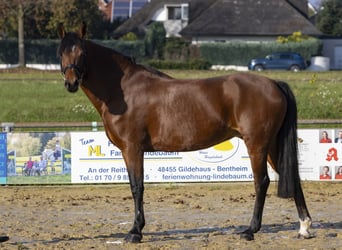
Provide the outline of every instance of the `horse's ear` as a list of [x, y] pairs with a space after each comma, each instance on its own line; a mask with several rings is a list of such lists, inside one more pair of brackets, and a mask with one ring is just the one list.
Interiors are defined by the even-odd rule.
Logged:
[[65, 31], [63, 23], [59, 23], [57, 29], [58, 34], [61, 39], [63, 39], [65, 35]]
[[80, 38], [83, 39], [84, 39], [85, 35], [86, 37], [87, 26], [85, 22], [83, 20], [82, 24], [79, 34]]

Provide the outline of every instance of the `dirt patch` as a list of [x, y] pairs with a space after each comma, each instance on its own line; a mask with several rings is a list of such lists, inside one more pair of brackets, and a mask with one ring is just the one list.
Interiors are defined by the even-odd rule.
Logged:
[[293, 199], [277, 199], [275, 184], [271, 184], [266, 200], [262, 230], [255, 235], [255, 240], [250, 242], [241, 240], [238, 233], [247, 228], [252, 212], [254, 201], [254, 189], [252, 183], [192, 184], [173, 184], [145, 185], [145, 209], [146, 223], [143, 242], [137, 245], [122, 242], [124, 237], [131, 227], [133, 220], [133, 203], [128, 185], [49, 186], [1, 187], [2, 193], [0, 200], [0, 215], [2, 219], [0, 234], [9, 236], [10, 240], [0, 245], [1, 249], [276, 249], [342, 249], [342, 183], [322, 182], [306, 182], [303, 187], [309, 209], [313, 218], [312, 232], [317, 237], [307, 240], [296, 238], [299, 227], [297, 214]]

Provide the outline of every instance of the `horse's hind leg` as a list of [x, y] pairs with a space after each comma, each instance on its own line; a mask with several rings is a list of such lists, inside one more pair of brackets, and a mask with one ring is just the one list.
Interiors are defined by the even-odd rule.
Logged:
[[301, 186], [300, 181], [296, 190], [294, 198], [298, 213], [300, 224], [300, 228], [298, 234], [298, 238], [302, 237], [306, 239], [312, 238], [313, 236], [309, 231], [312, 222], [311, 217], [307, 208], [303, 192]]
[[[302, 237], [306, 239], [314, 237], [313, 236], [309, 231], [309, 230], [311, 226], [311, 217], [307, 208], [304, 196], [299, 178], [297, 183], [295, 183], [296, 187], [295, 190], [294, 199], [299, 217], [300, 227], [298, 234], [298, 238]], [[277, 153], [276, 149], [275, 144], [270, 148], [273, 149], [269, 152], [268, 161], [272, 167], [278, 173], [276, 164], [277, 158]]]
[[248, 229], [241, 233], [240, 237], [249, 240], [254, 240], [254, 234], [260, 229], [262, 221], [262, 217], [265, 200], [267, 191], [270, 181], [267, 172], [267, 157], [266, 150], [261, 149], [257, 149], [252, 151], [249, 149], [249, 153], [253, 171], [254, 177], [254, 182], [256, 194], [255, 202], [254, 207], [253, 216], [251, 220], [250, 225]]
[[9, 237], [7, 236], [0, 236], [0, 243], [3, 242], [10, 240], [9, 239]]

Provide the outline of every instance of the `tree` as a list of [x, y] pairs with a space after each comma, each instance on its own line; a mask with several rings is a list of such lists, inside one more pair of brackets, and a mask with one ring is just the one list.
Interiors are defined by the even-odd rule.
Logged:
[[25, 66], [25, 57], [24, 38], [57, 38], [56, 28], [58, 23], [63, 22], [67, 30], [73, 30], [77, 27], [85, 20], [88, 25], [88, 38], [102, 38], [108, 35], [111, 29], [115, 29], [104, 20], [103, 16], [98, 7], [98, 0], [10, 0], [0, 0], [0, 38], [18, 37], [18, 47], [19, 55], [18, 60], [19, 66]]
[[51, 1], [45, 1], [44, 4], [32, 4], [27, 7], [26, 10], [24, 18], [24, 25], [25, 37], [29, 39], [33, 39], [50, 38], [55, 35], [56, 32], [51, 32], [47, 27], [49, 21], [52, 15], [51, 6]]
[[101, 26], [104, 22], [103, 14], [101, 12], [98, 7], [98, 0], [56, 0], [51, 2], [51, 7], [52, 15], [49, 21], [47, 26], [48, 30], [53, 31], [57, 36], [56, 29], [58, 23], [63, 23], [66, 30], [69, 31], [73, 31], [79, 28], [84, 20], [87, 24], [87, 36], [91, 38], [94, 37], [100, 37], [99, 33], [101, 32]]
[[7, 37], [6, 30], [9, 34], [12, 26], [12, 30], [17, 30], [18, 38], [18, 49], [19, 53], [18, 62], [19, 66], [25, 66], [25, 60], [24, 37], [24, 20], [26, 15], [29, 16], [33, 5], [39, 6], [42, 8], [48, 6], [48, 1], [40, 0], [14, 0], [10, 1], [2, 0], [0, 2], [0, 13], [3, 18], [0, 22], [0, 26], [7, 27], [0, 32], [4, 33]]
[[39, 139], [40, 138], [35, 138], [26, 133], [21, 133], [19, 134], [13, 134], [10, 141], [8, 141], [8, 149], [9, 151], [13, 150], [16, 151], [16, 155], [19, 157], [28, 156], [33, 156], [38, 155], [42, 152], [39, 151], [41, 147], [41, 143]]
[[158, 59], [162, 59], [163, 57], [163, 51], [166, 41], [166, 32], [163, 23], [159, 22], [152, 22], [154, 23], [150, 24], [146, 33], [144, 40], [146, 50], [146, 54], [150, 56], [152, 58], [154, 57]]
[[341, 36], [342, 34], [342, 22], [341, 24], [342, 16], [342, 0], [325, 0], [322, 5], [321, 9], [318, 13], [317, 16], [317, 26], [319, 30], [328, 35], [339, 36]]

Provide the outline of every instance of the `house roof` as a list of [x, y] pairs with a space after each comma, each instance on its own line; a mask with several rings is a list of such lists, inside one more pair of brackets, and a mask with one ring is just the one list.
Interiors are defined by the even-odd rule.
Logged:
[[191, 0], [152, 0], [136, 13], [133, 17], [129, 19], [115, 30], [113, 34], [114, 37], [119, 37], [129, 32], [133, 32], [139, 36], [144, 36], [146, 27], [151, 21], [156, 12], [167, 4], [176, 4], [189, 3], [189, 21], [187, 26], [180, 32], [182, 36], [188, 37], [209, 36], [268, 36], [289, 35], [298, 30], [307, 35], [318, 36], [322, 34], [302, 13], [286, 0]]
[[296, 31], [300, 31], [304, 34], [309, 35], [321, 35], [322, 33], [304, 16], [285, 0], [246, 0], [242, 1], [232, 0], [218, 0], [198, 16], [190, 20], [188, 25], [180, 33], [185, 36], [221, 36], [254, 35], [262, 36], [289, 35]]

